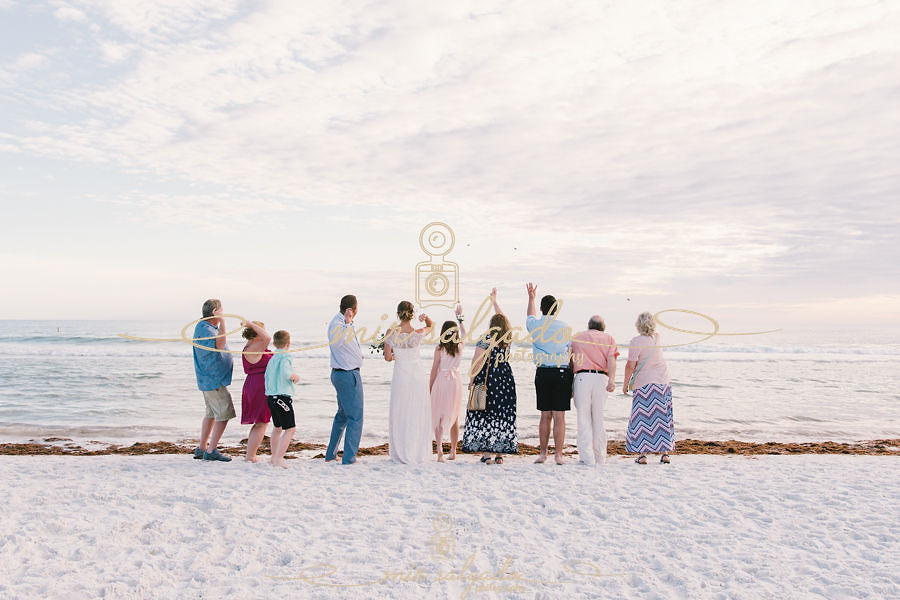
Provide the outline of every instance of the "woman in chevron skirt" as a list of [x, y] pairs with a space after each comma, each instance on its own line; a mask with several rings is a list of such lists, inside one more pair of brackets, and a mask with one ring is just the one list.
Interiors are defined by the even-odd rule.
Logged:
[[659, 340], [654, 317], [648, 311], [639, 315], [636, 324], [639, 335], [631, 339], [624, 377], [623, 393], [627, 394], [630, 388], [633, 394], [632, 408], [626, 435], [626, 452], [640, 454], [635, 462], [646, 465], [648, 453], [661, 453], [660, 462], [670, 463], [669, 453], [674, 451], [674, 429], [670, 378]]

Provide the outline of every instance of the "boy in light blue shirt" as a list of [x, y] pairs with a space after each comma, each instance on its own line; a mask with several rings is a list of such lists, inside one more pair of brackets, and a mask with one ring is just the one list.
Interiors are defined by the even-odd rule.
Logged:
[[273, 343], [276, 349], [266, 368], [265, 375], [265, 390], [268, 406], [272, 416], [273, 428], [270, 439], [271, 465], [287, 468], [284, 456], [294, 434], [296, 421], [292, 401], [295, 383], [299, 381], [299, 376], [293, 372], [291, 355], [288, 351], [290, 347], [290, 335], [287, 331], [279, 330], [273, 336]]

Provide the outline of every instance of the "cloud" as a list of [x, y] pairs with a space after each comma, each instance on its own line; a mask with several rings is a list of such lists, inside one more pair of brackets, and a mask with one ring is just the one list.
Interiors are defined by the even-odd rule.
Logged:
[[9, 70], [16, 72], [22, 72], [40, 68], [46, 65], [48, 61], [47, 56], [41, 53], [35, 52], [27, 52], [17, 57], [8, 67]]
[[[900, 152], [900, 107], [891, 73], [899, 57], [894, 38], [900, 23], [900, 8], [881, 4], [812, 12], [803, 3], [529, 3], [359, 4], [354, 2], [249, 4], [208, 0], [166, 1], [73, 0], [71, 5], [104, 27], [90, 48], [71, 48], [83, 62], [100, 55], [107, 64], [52, 90], [22, 85], [29, 120], [45, 122], [43, 129], [8, 130], [4, 144], [30, 156], [101, 165], [144, 177], [214, 191], [202, 194], [123, 194], [144, 215], [157, 223], [187, 222], [203, 213], [230, 214], [215, 227], [247, 216], [245, 198], [257, 198], [256, 214], [284, 216], [299, 208], [330, 214], [363, 214], [375, 224], [411, 229], [437, 214], [452, 217], [469, 238], [492, 239], [492, 254], [470, 255], [472, 277], [487, 284], [491, 269], [527, 276], [531, 264], [544, 265], [546, 277], [582, 271], [602, 279], [609, 293], [651, 293], [691, 285], [729, 298], [750, 281], [757, 292], [794, 285], [798, 294], [821, 294], [838, 279], [855, 296], [876, 285], [893, 294], [899, 279], [895, 228], [900, 222], [900, 176], [894, 163]], [[592, 294], [596, 288], [587, 286], [572, 293]]]
[[54, 17], [60, 21], [67, 22], [65, 21], [78, 22], [86, 22], [88, 19], [87, 15], [83, 12], [67, 4], [63, 4], [53, 12]]
[[[548, 201], [580, 204], [602, 194], [659, 206], [687, 201], [695, 209], [759, 198], [777, 184], [778, 172], [804, 176], [812, 167], [845, 159], [847, 146], [871, 148], [859, 158], [876, 158], [870, 169], [886, 166], [873, 149], [895, 148], [883, 128], [873, 126], [864, 107], [892, 110], [878, 100], [883, 64], [861, 52], [879, 39], [885, 26], [858, 17], [854, 23], [812, 21], [822, 36], [842, 40], [823, 49], [818, 41], [794, 41], [778, 54], [801, 23], [789, 23], [760, 40], [746, 35], [709, 39], [715, 26], [739, 31], [730, 21], [699, 20], [696, 40], [662, 31], [662, 43], [650, 44], [641, 9], [619, 15], [642, 35], [626, 40], [599, 10], [547, 11], [531, 6], [500, 15], [470, 16], [466, 9], [447, 7], [410, 15], [397, 4], [367, 13], [336, 4], [312, 10], [283, 4], [264, 8], [208, 36], [174, 42], [142, 53], [134, 70], [112, 85], [72, 90], [66, 97], [75, 112], [82, 106], [105, 116], [97, 123], [73, 121], [63, 134], [126, 165], [198, 180], [261, 186], [266, 194], [289, 196], [303, 188], [324, 202], [390, 203], [398, 196], [489, 198], [503, 206]], [[180, 23], [208, 22], [234, 12], [236, 5], [214, 10], [208, 2], [180, 3], [174, 13], [142, 3], [86, 3], [127, 32], [168, 30]], [[134, 49], [108, 43], [100, 49], [109, 60], [121, 60]], [[870, 100], [845, 86], [849, 77], [872, 92]], [[862, 21], [870, 35], [848, 35]], [[818, 110], [797, 112], [804, 102], [818, 102]], [[51, 143], [44, 151], [67, 153]]]
[[163, 43], [172, 36], [204, 29], [206, 24], [234, 15], [241, 2], [237, 0], [157, 0], [153, 2], [145, 2], [141, 0], [76, 0], [72, 2], [91, 14], [102, 15], [112, 25], [130, 36], [148, 42]]
[[13, 87], [18, 79], [29, 72], [41, 69], [48, 65], [48, 58], [45, 53], [37, 52], [25, 52], [16, 57], [15, 59], [5, 65], [0, 65], [0, 92], [2, 92], [4, 87]]
[[254, 228], [262, 228], [272, 214], [299, 212], [298, 208], [279, 201], [256, 196], [245, 197], [238, 201], [225, 194], [171, 194], [131, 192], [111, 198], [97, 197], [97, 201], [126, 206], [142, 219], [148, 218], [153, 222], [163, 225], [174, 225], [187, 224], [199, 232], [222, 231], [238, 231], [246, 229], [242, 224], [252, 221]]
[[134, 44], [126, 44], [107, 41], [101, 41], [99, 45], [100, 52], [105, 62], [113, 64], [118, 64], [128, 59], [139, 47]]

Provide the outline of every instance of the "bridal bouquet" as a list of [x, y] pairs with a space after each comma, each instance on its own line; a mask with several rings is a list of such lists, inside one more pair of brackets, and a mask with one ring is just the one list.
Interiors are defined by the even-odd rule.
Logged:
[[376, 338], [376, 343], [370, 344], [370, 353], [375, 354], [384, 354], [384, 334], [383, 334]]

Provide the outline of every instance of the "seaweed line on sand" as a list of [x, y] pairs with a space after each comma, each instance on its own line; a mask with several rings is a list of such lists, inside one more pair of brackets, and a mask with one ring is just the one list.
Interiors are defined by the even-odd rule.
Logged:
[[[808, 454], [891, 455], [900, 456], [900, 439], [884, 439], [845, 443], [828, 441], [818, 442], [747, 442], [734, 440], [716, 441], [687, 439], [676, 441], [676, 454], [732, 455], [785, 455]], [[38, 441], [34, 440], [24, 443], [0, 443], [0, 455], [57, 455], [66, 456], [191, 454], [195, 447], [195, 442], [188, 440], [177, 443], [167, 441], [147, 442], [138, 442], [128, 446], [109, 444], [103, 447], [101, 442], [89, 442], [93, 447], [85, 447], [65, 438], [51, 437]], [[287, 452], [319, 451], [312, 458], [324, 459], [325, 444], [293, 441]], [[360, 456], [388, 455], [388, 443], [358, 449]], [[626, 455], [624, 440], [613, 440], [608, 443], [608, 455]], [[245, 438], [239, 445], [220, 447], [223, 453], [235, 456], [245, 453], [246, 442]], [[539, 449], [535, 446], [519, 443], [519, 455], [538, 455]], [[265, 437], [259, 451], [266, 454], [269, 450], [269, 438]], [[564, 454], [575, 455], [578, 451], [572, 446], [566, 446]], [[444, 452], [449, 452], [449, 444], [443, 443]]]

